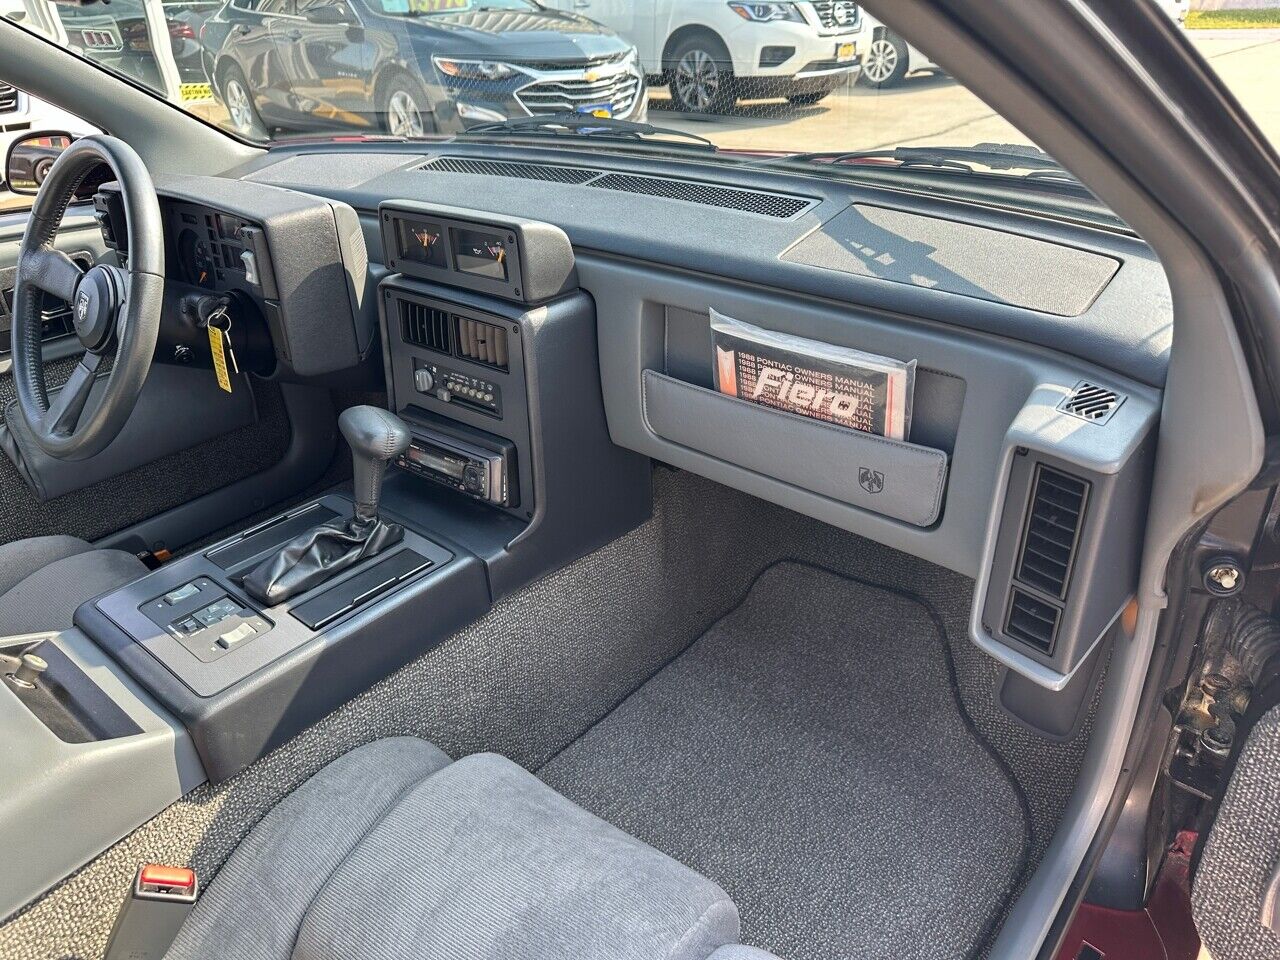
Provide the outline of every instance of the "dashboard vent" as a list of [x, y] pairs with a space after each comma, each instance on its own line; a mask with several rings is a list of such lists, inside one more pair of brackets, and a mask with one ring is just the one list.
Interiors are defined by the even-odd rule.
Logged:
[[1113, 391], [1086, 381], [1079, 381], [1069, 396], [1060, 403], [1059, 409], [1073, 416], [1095, 423], [1105, 423], [1124, 401], [1124, 397]]
[[491, 176], [560, 183], [655, 197], [743, 212], [781, 220], [791, 219], [810, 209], [817, 202], [809, 198], [786, 194], [740, 188], [689, 180], [633, 174], [618, 174], [590, 168], [521, 162], [485, 161], [453, 156], [440, 156], [432, 159], [418, 168], [424, 171]]
[[504, 328], [491, 324], [459, 316], [457, 319], [457, 354], [460, 358], [506, 371], [508, 367], [507, 333]]
[[1012, 591], [1005, 631], [1007, 635], [1047, 655], [1051, 655], [1055, 641], [1061, 615], [1060, 609], [1035, 597], [1029, 593], [1015, 587]]
[[1016, 578], [1022, 582], [1060, 600], [1065, 598], [1087, 498], [1088, 485], [1085, 481], [1039, 464], [1033, 483], [1033, 490], [1017, 568]]
[[791, 219], [812, 206], [810, 200], [790, 195], [753, 191], [698, 182], [628, 174], [607, 174], [591, 183], [591, 187], [677, 200], [702, 205], [736, 210], [778, 219]]
[[406, 343], [447, 354], [450, 350], [450, 322], [448, 313], [419, 303], [401, 299], [399, 304], [402, 338]]
[[441, 172], [501, 177], [580, 185], [602, 176], [602, 171], [587, 168], [545, 164], [474, 160], [469, 158], [447, 156], [435, 158], [420, 169], [433, 169]]

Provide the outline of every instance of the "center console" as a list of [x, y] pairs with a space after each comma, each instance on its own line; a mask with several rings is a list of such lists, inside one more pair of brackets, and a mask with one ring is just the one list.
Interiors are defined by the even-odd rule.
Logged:
[[[612, 443], [603, 409], [593, 300], [579, 289], [570, 242], [556, 227], [464, 210], [397, 202], [381, 207], [376, 220], [388, 269], [377, 290], [388, 403], [345, 411], [338, 423], [354, 455], [353, 480], [215, 544], [197, 550], [78, 608], [75, 631], [14, 646], [10, 660], [23, 697], [0, 689], [0, 714], [13, 713], [50, 743], [68, 730], [82, 741], [46, 750], [84, 797], [119, 814], [75, 836], [12, 890], [0, 889], [0, 903], [30, 898], [44, 882], [66, 874], [201, 780], [223, 781], [491, 610], [496, 601], [633, 530], [650, 517], [650, 461]], [[13, 801], [34, 812], [53, 803], [50, 782], [32, 765]], [[43, 676], [36, 661], [73, 646], [100, 675], [83, 682], [61, 659]], [[43, 845], [3, 832], [0, 842], [40, 859]], [[150, 766], [128, 768], [118, 760], [145, 749]], [[23, 836], [40, 836], [35, 821], [23, 827]]]

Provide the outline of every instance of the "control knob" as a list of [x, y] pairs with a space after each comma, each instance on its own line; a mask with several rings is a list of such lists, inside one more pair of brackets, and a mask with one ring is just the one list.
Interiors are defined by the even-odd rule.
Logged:
[[430, 369], [426, 368], [420, 368], [414, 371], [415, 386], [418, 392], [424, 393], [429, 393], [434, 389], [435, 383], [435, 379]]

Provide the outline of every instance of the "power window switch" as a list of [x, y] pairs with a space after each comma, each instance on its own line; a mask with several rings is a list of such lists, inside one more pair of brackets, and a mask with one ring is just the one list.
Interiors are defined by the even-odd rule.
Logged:
[[216, 642], [219, 647], [229, 650], [245, 640], [256, 635], [257, 631], [251, 623], [246, 622], [233, 629], [219, 636]]

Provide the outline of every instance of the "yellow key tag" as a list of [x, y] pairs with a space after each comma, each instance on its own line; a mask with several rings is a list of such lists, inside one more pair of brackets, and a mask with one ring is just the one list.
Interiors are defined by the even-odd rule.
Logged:
[[232, 393], [232, 386], [227, 366], [224, 344], [223, 331], [211, 325], [207, 327], [213, 363], [219, 387], [227, 393]]

